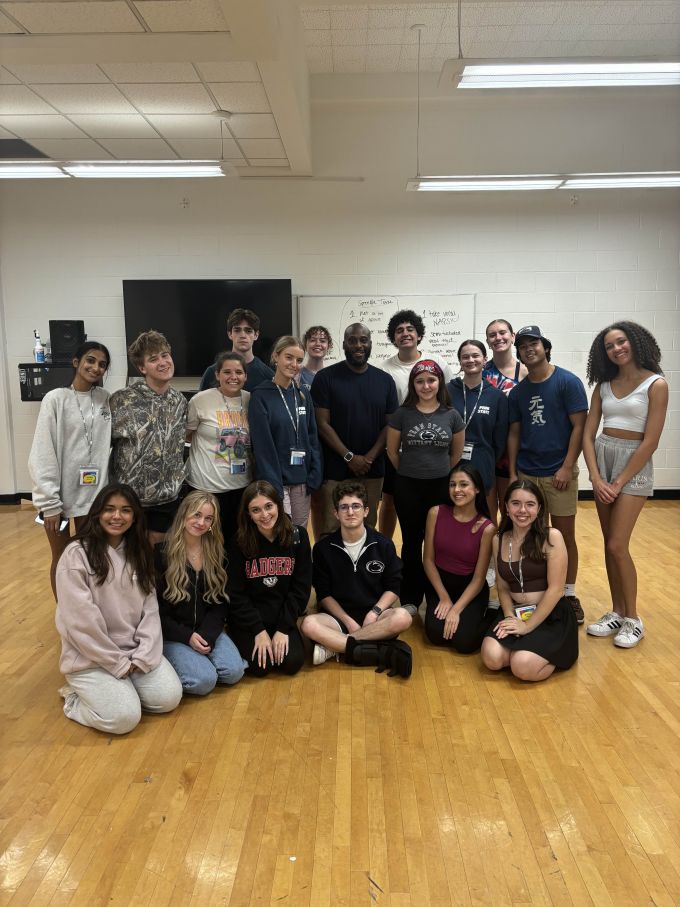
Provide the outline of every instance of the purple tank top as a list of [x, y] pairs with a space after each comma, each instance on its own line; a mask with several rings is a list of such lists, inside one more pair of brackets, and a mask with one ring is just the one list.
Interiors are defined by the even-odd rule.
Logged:
[[[434, 531], [434, 554], [436, 567], [456, 575], [468, 575], [473, 573], [476, 567], [483, 533], [487, 525], [492, 525], [491, 521], [478, 514], [466, 523], [459, 522], [453, 516], [453, 507], [440, 504]], [[482, 521], [474, 533], [472, 530], [481, 518]]]

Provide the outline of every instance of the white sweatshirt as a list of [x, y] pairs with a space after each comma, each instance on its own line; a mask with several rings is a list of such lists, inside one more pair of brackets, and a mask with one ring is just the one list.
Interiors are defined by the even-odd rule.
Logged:
[[[96, 386], [91, 392], [75, 394], [72, 388], [58, 388], [47, 393], [42, 401], [28, 463], [29, 471], [34, 484], [33, 491], [33, 505], [46, 516], [55, 516], [62, 512], [66, 518], [85, 515], [97, 493], [107, 482], [111, 442], [111, 417], [108, 391]], [[98, 485], [80, 486], [79, 468], [97, 466], [100, 471]], [[92, 456], [86, 437], [86, 431], [92, 438]], [[94, 421], [92, 417], [92, 404], [94, 404]]]
[[134, 663], [144, 674], [157, 667], [162, 657], [162, 632], [155, 590], [148, 594], [144, 593], [126, 566], [124, 539], [118, 547], [106, 549], [112, 565], [105, 583], [98, 585], [80, 541], [70, 543], [58, 562], [56, 580], [58, 601], [55, 621], [62, 640], [60, 670], [64, 675], [96, 667], [102, 668], [117, 678], [123, 677]]

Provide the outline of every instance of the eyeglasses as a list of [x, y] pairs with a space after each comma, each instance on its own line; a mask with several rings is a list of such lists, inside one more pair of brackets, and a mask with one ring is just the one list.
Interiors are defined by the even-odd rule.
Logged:
[[343, 512], [356, 511], [363, 510], [365, 505], [357, 502], [358, 503], [343, 504], [339, 504], [337, 508], [339, 512]]

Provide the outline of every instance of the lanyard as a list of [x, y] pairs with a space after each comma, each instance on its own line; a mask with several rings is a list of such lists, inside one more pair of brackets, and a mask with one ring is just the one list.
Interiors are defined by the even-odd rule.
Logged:
[[90, 391], [91, 409], [91, 427], [89, 435], [88, 432], [85, 416], [81, 408], [78, 398], [78, 394], [72, 384], [71, 385], [79, 412], [82, 420], [86, 442], [88, 446], [89, 461], [90, 465], [92, 461], [95, 412], [94, 395], [94, 387], [92, 387]]
[[294, 430], [295, 434], [295, 442], [298, 446], [299, 428], [299, 410], [295, 396], [295, 386], [294, 382], [290, 382], [293, 389], [293, 394], [295, 410], [295, 419], [294, 419], [284, 394], [280, 386], [274, 382], [277, 388]]
[[524, 585], [522, 567], [523, 556], [520, 551], [519, 564], [519, 576], [516, 575], [512, 567], [512, 536], [510, 535], [508, 546], [508, 564], [510, 572], [515, 580], [519, 583], [522, 595], [524, 592]]
[[464, 411], [463, 415], [464, 427], [466, 431], [478, 407], [483, 390], [483, 386], [484, 382], [482, 381], [479, 386], [479, 389], [476, 401], [469, 418], [467, 418], [467, 387], [463, 382], [464, 396]]

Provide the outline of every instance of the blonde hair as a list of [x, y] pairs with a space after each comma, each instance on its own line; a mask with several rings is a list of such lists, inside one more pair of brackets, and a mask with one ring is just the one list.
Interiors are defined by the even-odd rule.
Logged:
[[211, 530], [201, 537], [202, 556], [206, 590], [202, 598], [208, 602], [217, 603], [226, 598], [226, 588], [227, 576], [224, 564], [224, 546], [217, 499], [209, 492], [193, 491], [185, 497], [177, 511], [165, 541], [165, 553], [167, 566], [165, 576], [166, 586], [164, 597], [173, 604], [190, 599], [188, 588], [189, 584], [184, 527], [188, 514], [194, 513], [207, 503], [213, 508], [214, 520]]
[[270, 356], [270, 363], [273, 368], [276, 368], [276, 357], [284, 350], [290, 347], [296, 347], [302, 350], [304, 355], [305, 349], [302, 342], [298, 337], [290, 335], [283, 335], [276, 340], [272, 348]]

